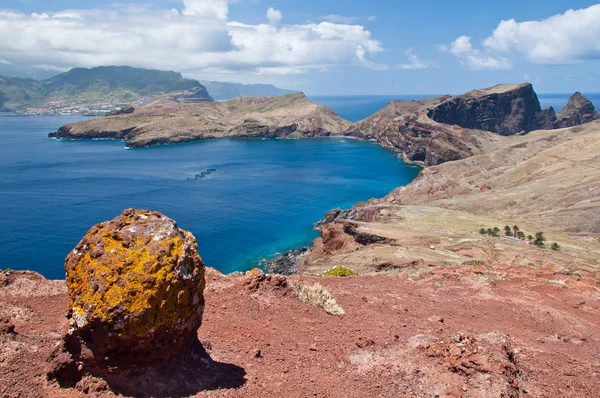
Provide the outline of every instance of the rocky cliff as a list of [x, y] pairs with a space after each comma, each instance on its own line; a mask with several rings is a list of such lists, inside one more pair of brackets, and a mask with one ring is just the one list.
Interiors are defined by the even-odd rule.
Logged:
[[62, 127], [49, 136], [62, 139], [102, 138], [123, 139], [129, 148], [186, 142], [207, 139], [239, 137], [304, 137], [325, 136], [342, 133], [350, 125], [325, 106], [312, 103], [303, 94], [299, 93], [280, 97], [265, 97], [241, 98], [223, 102], [195, 104], [161, 100], [146, 106], [136, 108], [134, 114], [105, 117], [71, 124]]
[[594, 106], [591, 101], [590, 101], [580, 93], [576, 92], [569, 100], [566, 106], [562, 111], [558, 113], [557, 118], [556, 127], [561, 128], [570, 127], [590, 122], [594, 120], [600, 119], [600, 114], [596, 111]]
[[465, 128], [489, 131], [504, 135], [511, 135], [528, 132], [552, 125], [555, 119], [553, 112], [542, 112], [538, 98], [531, 84], [527, 83], [519, 85], [498, 85], [487, 89], [475, 90], [459, 96], [445, 100], [431, 109], [427, 114], [431, 119], [441, 123], [460, 126]]
[[586, 123], [598, 117], [591, 103], [579, 94], [574, 95], [565, 109], [557, 116], [552, 107], [542, 110], [536, 94], [530, 83], [516, 85], [499, 85], [489, 88], [472, 91], [456, 97], [446, 96], [425, 100], [409, 101], [394, 101], [373, 115], [352, 125], [346, 132], [360, 137], [377, 140], [380, 144], [397, 149], [407, 160], [421, 162], [429, 166], [465, 158], [485, 152], [494, 145], [498, 138], [493, 135], [507, 136], [527, 133], [534, 130], [548, 130]]
[[449, 96], [425, 100], [411, 101], [393, 101], [387, 106], [370, 117], [353, 124], [347, 131], [349, 134], [368, 139], [375, 139], [379, 144], [398, 150], [406, 160], [424, 163], [426, 165], [434, 165], [454, 160], [462, 159], [480, 153], [488, 141], [493, 140], [491, 133], [483, 132], [475, 132], [459, 127], [438, 123], [430, 119], [427, 115], [428, 110], [436, 107], [445, 102]]

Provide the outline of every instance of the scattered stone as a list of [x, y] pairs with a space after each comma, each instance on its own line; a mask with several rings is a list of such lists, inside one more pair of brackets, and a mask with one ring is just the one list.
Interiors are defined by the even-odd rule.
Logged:
[[274, 292], [279, 292], [283, 295], [287, 295], [292, 289], [289, 285], [286, 277], [280, 275], [266, 274], [261, 270], [257, 269], [253, 269], [245, 274], [249, 277], [244, 281], [244, 285], [249, 293], [254, 293], [260, 290], [268, 290]]
[[0, 334], [13, 334], [13, 335], [17, 334], [15, 331], [15, 325], [7, 318], [0, 318]]
[[282, 255], [271, 260], [266, 263], [265, 268], [271, 272], [277, 274], [289, 276], [298, 274], [301, 260], [309, 253], [310, 249], [311, 248], [305, 247], [303, 248], [290, 250]]

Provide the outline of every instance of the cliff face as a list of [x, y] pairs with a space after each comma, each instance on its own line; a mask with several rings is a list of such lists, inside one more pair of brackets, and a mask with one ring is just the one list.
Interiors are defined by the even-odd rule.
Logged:
[[312, 103], [303, 94], [299, 93], [280, 97], [265, 97], [241, 98], [223, 102], [194, 104], [163, 100], [135, 109], [134, 114], [105, 117], [71, 124], [62, 127], [55, 133], [51, 133], [50, 137], [65, 139], [103, 138], [126, 139], [126, 145], [131, 148], [165, 144], [170, 144], [208, 139], [236, 137], [304, 137], [325, 136], [342, 133], [350, 124], [326, 107]]
[[472, 91], [456, 97], [444, 96], [426, 100], [408, 101], [394, 101], [373, 115], [352, 125], [347, 131], [350, 134], [369, 139], [375, 139], [382, 145], [394, 148], [400, 151], [407, 160], [421, 162], [429, 166], [466, 158], [482, 153], [498, 139], [497, 135], [507, 136], [527, 133], [534, 130], [548, 130], [587, 123], [599, 117], [591, 102], [577, 92], [564, 110], [557, 116], [552, 107], [542, 110], [537, 96], [530, 83], [516, 85], [499, 85], [489, 88]]
[[570, 127], [590, 122], [597, 119], [600, 119], [600, 114], [595, 109], [594, 105], [584, 96], [577, 91], [569, 100], [566, 106], [562, 111], [558, 113], [557, 118], [556, 127], [561, 128]]
[[428, 110], [436, 107], [451, 97], [446, 96], [432, 99], [413, 101], [394, 101], [384, 108], [373, 115], [352, 125], [346, 132], [367, 139], [374, 139], [381, 145], [399, 150], [406, 160], [424, 163], [426, 165], [435, 165], [450, 161], [469, 157], [480, 152], [484, 141], [488, 141], [490, 134], [485, 132], [474, 133], [468, 130], [438, 123], [430, 119], [427, 115]]
[[475, 90], [457, 97], [450, 98], [429, 111], [427, 116], [440, 123], [460, 126], [465, 128], [476, 129], [494, 132], [503, 135], [510, 135], [525, 133], [551, 125], [556, 119], [552, 112], [542, 112], [538, 98], [530, 83], [519, 85], [500, 85], [481, 90]]

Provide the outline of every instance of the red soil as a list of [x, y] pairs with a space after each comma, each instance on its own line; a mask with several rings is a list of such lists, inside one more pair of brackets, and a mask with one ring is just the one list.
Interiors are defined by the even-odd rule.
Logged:
[[[600, 397], [600, 291], [593, 278], [558, 275], [538, 269], [501, 266], [439, 268], [419, 281], [408, 281], [405, 274], [341, 278], [265, 277], [259, 274], [224, 276], [210, 269], [207, 274], [206, 309], [197, 344], [175, 358], [161, 362], [142, 372], [107, 380], [85, 375], [75, 383], [47, 381], [47, 371], [56, 365], [47, 361], [68, 325], [65, 316], [67, 297], [63, 281], [47, 281], [33, 273], [0, 273], [0, 328], [0, 397], [11, 397], [147, 396], [254, 397]], [[298, 301], [293, 285], [316, 282], [327, 288], [346, 312], [342, 317], [328, 315], [324, 310]]]

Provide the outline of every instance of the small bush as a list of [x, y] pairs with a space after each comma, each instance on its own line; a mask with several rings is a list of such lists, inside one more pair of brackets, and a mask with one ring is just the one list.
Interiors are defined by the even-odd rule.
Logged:
[[323, 276], [330, 277], [341, 277], [356, 276], [359, 274], [353, 270], [346, 267], [340, 266], [331, 269], [327, 271], [323, 274]]
[[464, 262], [463, 261], [462, 265], [469, 266], [477, 266], [484, 265], [485, 263], [484, 261], [480, 260], [469, 260]]
[[561, 249], [559, 244], [555, 242], [551, 246], [551, 250], [556, 251], [560, 251], [560, 249]]
[[345, 314], [345, 312], [337, 303], [331, 294], [319, 284], [308, 285], [300, 284], [297, 288], [298, 297], [304, 302], [324, 309], [329, 315], [341, 316]]

